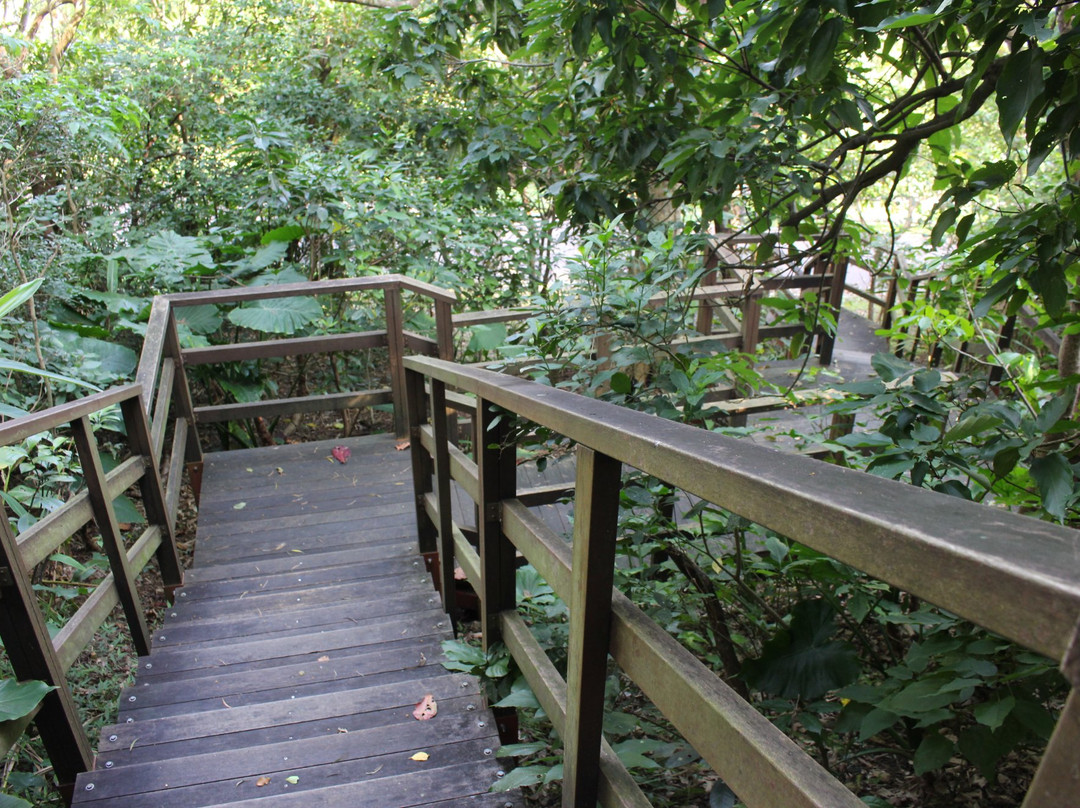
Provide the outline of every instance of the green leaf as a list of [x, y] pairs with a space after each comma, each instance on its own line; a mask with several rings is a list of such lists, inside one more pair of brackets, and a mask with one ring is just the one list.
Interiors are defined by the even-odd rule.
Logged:
[[714, 782], [709, 794], [709, 808], [734, 808], [737, 800], [737, 795], [722, 781], [718, 780]]
[[496, 752], [496, 756], [501, 758], [506, 757], [523, 757], [544, 751], [549, 747], [546, 742], [541, 741], [534, 742], [511, 744], [501, 746]]
[[907, 375], [913, 371], [911, 364], [889, 353], [879, 352], [872, 356], [871, 363], [875, 371], [884, 382], [892, 382]]
[[999, 114], [999, 127], [1006, 141], [1011, 141], [1032, 104], [1044, 92], [1043, 67], [1043, 55], [1041, 49], [1026, 47], [1010, 56], [1006, 62], [997, 83], [997, 103]]
[[478, 324], [471, 327], [471, 335], [467, 350], [477, 352], [483, 352], [492, 351], [506, 344], [507, 336], [507, 327], [505, 323], [494, 323], [490, 324]]
[[50, 686], [43, 682], [34, 680], [19, 682], [9, 679], [0, 680], [0, 721], [14, 720], [29, 714], [54, 687]]
[[851, 682], [859, 675], [860, 667], [856, 653], [849, 643], [830, 640], [835, 628], [833, 607], [823, 599], [801, 601], [792, 609], [790, 625], [780, 631], [765, 644], [761, 657], [746, 662], [743, 671], [748, 682], [756, 688], [786, 698], [814, 699]]
[[917, 776], [939, 769], [947, 763], [952, 756], [954, 749], [954, 743], [936, 732], [928, 732], [923, 738], [914, 754], [914, 771]]
[[497, 707], [509, 707], [531, 709], [537, 709], [541, 706], [535, 696], [530, 689], [525, 688], [513, 691], [497, 703], [492, 706]]
[[1000, 700], [985, 702], [976, 706], [973, 712], [977, 722], [993, 730], [999, 729], [1012, 711], [1016, 704], [1015, 697], [1007, 695]]
[[22, 799], [13, 796], [0, 794], [0, 808], [33, 808], [32, 804]]
[[1071, 389], [1067, 389], [1046, 402], [1041, 408], [1035, 422], [1036, 429], [1041, 432], [1049, 432], [1066, 414], [1075, 399], [1075, 392]]
[[492, 785], [491, 792], [503, 792], [523, 787], [537, 784], [543, 781], [548, 773], [550, 767], [546, 766], [533, 765], [518, 767], [511, 771]]
[[260, 242], [263, 246], [276, 242], [292, 242], [304, 236], [306, 232], [303, 226], [294, 224], [280, 227], [267, 232], [261, 237]]
[[101, 391], [100, 387], [85, 381], [71, 377], [42, 370], [18, 361], [0, 358], [0, 370], [9, 370], [37, 376], [90, 389], [94, 391]]
[[859, 741], [865, 741], [890, 728], [900, 720], [900, 716], [888, 710], [881, 708], [875, 708], [866, 714], [861, 723], [859, 731]]
[[43, 282], [45, 278], [40, 278], [20, 285], [0, 297], [0, 317], [5, 316], [17, 308], [31, 298], [36, 292]]
[[949, 443], [964, 440], [1001, 425], [1002, 419], [998, 416], [987, 414], [981, 414], [963, 418], [945, 433], [942, 439], [944, 443]]
[[217, 331], [222, 322], [222, 318], [216, 306], [211, 305], [179, 307], [174, 309], [176, 322], [178, 327], [185, 327], [195, 334], [211, 334]]
[[322, 308], [318, 301], [309, 297], [288, 297], [274, 300], [261, 300], [250, 303], [229, 313], [228, 318], [234, 324], [257, 331], [280, 334], [293, 334], [322, 315]]
[[645, 753], [667, 745], [657, 741], [644, 738], [633, 738], [616, 743], [612, 747], [621, 762], [627, 769], [638, 768], [654, 769], [661, 768], [660, 764], [650, 758], [646, 757]]
[[626, 374], [621, 372], [617, 372], [611, 377], [610, 386], [613, 392], [625, 395], [631, 393], [632, 389], [632, 379]]
[[806, 76], [808, 80], [815, 83], [821, 81], [828, 73], [833, 64], [833, 58], [837, 43], [845, 25], [843, 18], [838, 16], [834, 16], [824, 22], [811, 39], [806, 62]]
[[1073, 489], [1073, 472], [1068, 460], [1060, 453], [1055, 452], [1033, 459], [1030, 472], [1037, 485], [1044, 509], [1052, 516], [1063, 521], [1065, 514], [1065, 507], [1071, 496]]

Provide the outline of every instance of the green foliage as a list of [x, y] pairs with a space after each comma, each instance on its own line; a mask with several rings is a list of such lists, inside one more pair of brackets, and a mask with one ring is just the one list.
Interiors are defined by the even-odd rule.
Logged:
[[45, 695], [55, 689], [43, 682], [37, 681], [30, 681], [18, 682], [9, 679], [5, 679], [0, 682], [0, 721], [8, 721], [20, 718], [28, 714], [38, 705]]

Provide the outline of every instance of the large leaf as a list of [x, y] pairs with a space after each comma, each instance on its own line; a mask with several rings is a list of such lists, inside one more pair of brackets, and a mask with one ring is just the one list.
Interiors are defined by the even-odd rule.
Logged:
[[322, 307], [315, 299], [307, 297], [290, 297], [270, 301], [262, 300], [251, 303], [230, 312], [228, 319], [237, 325], [257, 331], [280, 334], [293, 334], [322, 315]]
[[997, 100], [1000, 130], [1007, 141], [1011, 141], [1032, 104], [1044, 92], [1043, 67], [1044, 60], [1041, 49], [1028, 47], [1011, 55], [1005, 64], [997, 84]]
[[130, 377], [134, 372], [139, 356], [131, 349], [120, 344], [90, 337], [80, 337], [73, 332], [55, 331], [56, 335], [72, 353], [81, 353], [91, 360], [97, 363], [96, 373], [111, 381]]
[[32, 711], [48, 693], [55, 689], [43, 682], [34, 680], [21, 682], [4, 678], [0, 683], [0, 721], [12, 720], [23, 717]]
[[18, 361], [0, 358], [0, 370], [9, 370], [34, 375], [56, 381], [83, 387], [96, 391], [100, 391], [100, 387], [85, 381], [72, 377], [54, 373], [37, 368]]
[[32, 804], [22, 799], [13, 796], [0, 794], [0, 808], [33, 808]]
[[43, 282], [43, 277], [20, 285], [11, 290], [0, 298], [0, 317], [5, 316], [17, 308], [32, 297]]
[[793, 609], [789, 626], [779, 632], [766, 643], [760, 657], [745, 664], [743, 670], [745, 677], [755, 688], [787, 698], [814, 699], [851, 682], [858, 676], [860, 669], [856, 653], [848, 643], [830, 640], [835, 630], [833, 607], [825, 601], [819, 599], [799, 602]]
[[211, 334], [217, 331], [222, 322], [222, 318], [216, 306], [211, 305], [180, 307], [175, 310], [176, 323], [178, 327], [185, 327], [195, 334]]
[[1054, 452], [1033, 460], [1030, 471], [1032, 477], [1036, 483], [1046, 511], [1059, 520], [1063, 520], [1065, 508], [1073, 492], [1073, 472], [1068, 460], [1060, 453]]

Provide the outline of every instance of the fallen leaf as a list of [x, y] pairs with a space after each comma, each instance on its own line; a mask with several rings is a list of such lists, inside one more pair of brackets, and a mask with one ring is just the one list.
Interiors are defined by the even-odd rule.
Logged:
[[262, 787], [267, 785], [271, 782], [271, 778], [267, 776], [263, 776], [256, 780], [256, 787]]
[[253, 469], [254, 468], [248, 467], [244, 470], [249, 473], [253, 473]]
[[299, 782], [299, 776], [293, 775], [286, 778], [286, 782], [294, 785]]
[[279, 475], [283, 475], [284, 471], [282, 467], [276, 467], [275, 472]]
[[348, 729], [339, 727], [338, 729], [337, 727], [337, 732], [340, 734], [348, 734]]
[[410, 760], [422, 762], [429, 760], [429, 754], [425, 752], [418, 752], [410, 757]]
[[335, 460], [342, 464], [346, 464], [351, 454], [351, 450], [345, 446], [335, 446], [332, 450], [331, 454]]
[[431, 693], [425, 695], [421, 701], [416, 704], [413, 713], [414, 718], [418, 720], [429, 720], [437, 715], [437, 703]]
[[325, 655], [317, 659], [317, 662], [326, 662], [330, 661], [330, 657], [327, 655]]
[[234, 504], [233, 509], [240, 510], [246, 507], [247, 502], [236, 502], [238, 503]]
[[383, 765], [379, 765], [377, 768], [371, 771], [367, 772], [368, 775], [371, 775], [376, 774], [383, 769]]
[[403, 451], [410, 448], [410, 441], [406, 440], [395, 444], [395, 449], [398, 451]]
[[454, 579], [458, 581], [463, 581], [467, 579], [467, 576], [464, 570], [459, 566], [455, 567], [454, 574]]
[[275, 546], [274, 550], [277, 551], [284, 549], [286, 547], [286, 543], [282, 542]]

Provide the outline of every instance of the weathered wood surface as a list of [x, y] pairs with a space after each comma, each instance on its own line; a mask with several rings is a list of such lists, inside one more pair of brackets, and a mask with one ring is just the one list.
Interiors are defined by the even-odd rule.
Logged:
[[[140, 658], [137, 682], [122, 693], [118, 722], [102, 731], [96, 769], [79, 777], [74, 804], [104, 808], [245, 805], [257, 799], [275, 806], [499, 806], [521, 805], [517, 794], [488, 794], [498, 769], [496, 724], [483, 704], [475, 678], [443, 669], [441, 643], [453, 633], [417, 551], [407, 452], [397, 451], [392, 437], [375, 437], [206, 455], [195, 564], [152, 640], [152, 654]], [[412, 709], [428, 693], [436, 699], [439, 714], [428, 722], [414, 719]], [[344, 466], [332, 458], [332, 448], [347, 444], [352, 455]], [[411, 760], [416, 751], [429, 754], [427, 761]]]

